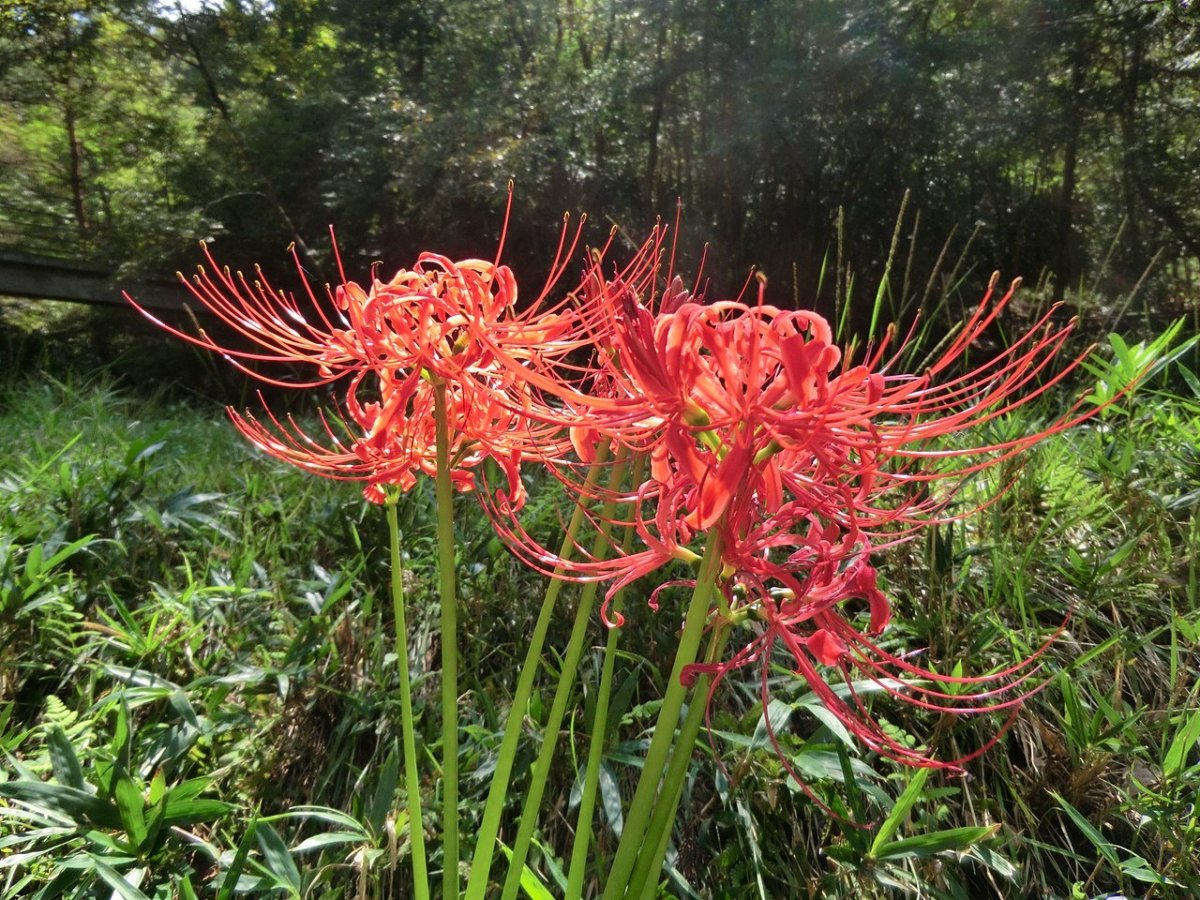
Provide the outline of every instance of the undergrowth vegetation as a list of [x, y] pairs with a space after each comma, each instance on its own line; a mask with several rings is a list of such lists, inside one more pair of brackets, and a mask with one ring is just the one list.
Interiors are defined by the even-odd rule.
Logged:
[[[0, 897], [402, 897], [410, 831], [399, 773], [399, 710], [389, 616], [386, 524], [354, 486], [318, 480], [258, 457], [211, 407], [134, 393], [101, 376], [63, 380], [41, 374], [0, 388]], [[779, 659], [765, 711], [756, 674], [716, 700], [686, 786], [662, 895], [713, 897], [1003, 897], [1194, 896], [1200, 882], [1200, 383], [1178, 363], [1086, 425], [1046, 441], [1016, 464], [964, 486], [963, 506], [985, 509], [891, 552], [881, 570], [896, 611], [887, 647], [921, 653], [922, 666], [974, 674], [1019, 661], [1052, 639], [1037, 677], [1043, 686], [962, 779], [894, 766], [863, 752]], [[511, 559], [468, 499], [460, 496], [456, 522], [463, 628], [460, 766], [465, 775], [460, 814], [469, 842], [485, 798], [513, 682], [542, 588], [540, 580]], [[620, 788], [633, 782], [666, 675], [651, 664], [656, 646], [674, 641], [678, 615], [629, 598], [622, 662], [611, 705], [595, 838], [602, 860], [622, 829]], [[401, 501], [418, 739], [432, 757], [437, 744], [433, 498], [418, 488]], [[869, 699], [898, 737], [950, 759], [983, 747], [1006, 726], [1002, 717], [938, 717], [895, 703], [878, 690]], [[560, 759], [526, 889], [533, 898], [558, 894], [583, 753]], [[533, 692], [511, 807], [538, 747], [549, 701]], [[599, 650], [583, 657], [584, 714], [567, 722], [573, 747], [586, 747]], [[530, 493], [548, 540], [567, 514], [553, 484], [540, 484]], [[1116, 343], [1113, 360], [1093, 371], [1100, 400], [1112, 370], [1146, 349]], [[434, 784], [427, 783], [426, 828], [441, 816]], [[786, 774], [778, 755], [784, 755], [827, 811]], [[564, 616], [548, 646], [563, 648], [569, 623]], [[1037, 423], [1009, 418], [995, 427], [1021, 432]]]

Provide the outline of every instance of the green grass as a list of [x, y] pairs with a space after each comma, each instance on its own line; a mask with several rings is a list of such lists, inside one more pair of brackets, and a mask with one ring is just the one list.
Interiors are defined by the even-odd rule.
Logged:
[[[321, 481], [264, 459], [242, 443], [214, 403], [161, 394], [106, 376], [58, 380], [35, 374], [0, 391], [0, 897], [407, 896], [407, 824], [398, 769], [399, 712], [388, 619], [385, 521], [350, 485]], [[1200, 753], [1200, 393], [1186, 376], [1170, 392], [1161, 378], [1095, 422], [1044, 443], [1023, 463], [967, 485], [962, 503], [977, 504], [1011, 481], [1008, 494], [982, 512], [890, 553], [881, 569], [896, 611], [889, 647], [923, 650], [921, 664], [978, 673], [1018, 660], [1062, 626], [1038, 677], [1046, 682], [999, 743], [958, 779], [895, 768], [846, 743], [782, 662], [772, 672], [771, 717], [782, 751], [836, 817], [823, 812], [785, 774], [767, 738], [755, 677], [722, 690], [684, 790], [669, 895], [857, 898], [917, 892], [937, 897], [1189, 896], [1200, 890]], [[468, 499], [460, 498], [458, 563], [463, 595], [462, 816], [468, 848], [542, 583], [503, 553]], [[674, 616], [651, 614], [631, 597], [631, 626], [616, 684], [595, 840], [600, 860], [615, 849], [620, 790], [630, 791], [664, 676], [652, 663], [674, 639]], [[435, 759], [438, 741], [432, 496], [418, 489], [403, 504], [418, 742]], [[573, 753], [556, 763], [533, 863], [555, 892], [554, 866], [569, 854], [572, 795], [588, 737], [588, 692], [569, 724]], [[902, 734], [950, 758], [982, 745], [1001, 725], [995, 717], [939, 719], [874, 697], [875, 709]], [[512, 822], [549, 702], [548, 688], [532, 699], [504, 839], [516, 833]], [[560, 497], [538, 484], [533, 517], [551, 531], [562, 517]], [[427, 780], [426, 828], [441, 820], [436, 785]], [[580, 682], [595, 684], [600, 655], [587, 653]], [[570, 622], [552, 632], [549, 645], [562, 652]]]

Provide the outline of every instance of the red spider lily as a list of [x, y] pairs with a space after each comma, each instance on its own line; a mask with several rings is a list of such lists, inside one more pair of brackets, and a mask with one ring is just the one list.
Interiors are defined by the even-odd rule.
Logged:
[[[347, 279], [338, 256], [341, 283], [320, 301], [296, 258], [305, 304], [271, 286], [259, 271], [255, 282], [217, 266], [207, 248], [203, 250], [215, 276], [203, 268], [187, 288], [205, 308], [240, 337], [237, 347], [221, 343], [204, 330], [193, 336], [160, 322], [126, 295], [139, 312], [176, 336], [224, 355], [234, 366], [269, 384], [282, 387], [312, 388], [341, 384], [344, 395], [331, 411], [322, 412], [315, 435], [289, 419], [285, 423], [268, 410], [263, 419], [229, 410], [238, 429], [264, 451], [301, 468], [328, 477], [366, 482], [367, 498], [382, 501], [387, 485], [407, 489], [420, 471], [430, 472], [434, 464], [434, 393], [444, 390], [450, 432], [452, 477], [460, 490], [474, 487], [474, 470], [484, 458], [498, 462], [507, 475], [506, 502], [519, 509], [524, 496], [517, 468], [523, 459], [552, 457], [559, 452], [558, 430], [523, 413], [532, 406], [521, 373], [546, 367], [576, 349], [575, 314], [570, 306], [546, 307], [543, 301], [563, 272], [580, 234], [568, 245], [565, 221], [558, 253], [542, 292], [524, 312], [517, 309], [517, 283], [509, 267], [477, 259], [455, 262], [432, 252], [419, 255], [416, 265], [385, 282], [375, 278], [367, 289]], [[296, 380], [258, 370], [259, 362], [309, 367], [315, 374]]]
[[[630, 517], [643, 529], [658, 519], [663, 502], [695, 533], [718, 525], [726, 531], [722, 545], [733, 549], [760, 521], [777, 519], [781, 509], [802, 520], [813, 513], [878, 541], [898, 541], [931, 521], [944, 521], [956, 488], [967, 476], [1015, 456], [1033, 444], [1094, 414], [1080, 402], [1043, 430], [1007, 440], [957, 448], [931, 445], [946, 436], [972, 433], [1055, 387], [1084, 357], [1051, 369], [1075, 325], [1053, 326], [1053, 309], [1016, 342], [975, 368], [940, 382], [937, 378], [957, 367], [1009, 303], [1016, 286], [994, 300], [995, 279], [976, 311], [942, 353], [918, 375], [897, 372], [910, 347], [907, 340], [886, 359], [893, 332], [860, 365], [849, 365], [834, 345], [828, 323], [814, 312], [781, 310], [764, 303], [765, 282], [760, 280], [758, 303], [696, 303], [675, 282], [656, 312], [637, 300], [654, 278], [645, 247], [631, 268], [635, 280], [603, 278], [598, 263], [589, 271], [580, 294], [592, 313], [588, 323], [604, 341], [604, 350], [593, 357], [591, 385], [604, 384], [604, 390], [581, 391], [578, 379], [544, 377], [539, 388], [558, 392], [559, 408], [544, 403], [542, 415], [586, 433], [590, 439], [615, 441], [651, 456], [651, 481], [635, 495], [650, 507]], [[620, 558], [592, 567], [584, 560], [573, 567], [580, 577], [621, 577]], [[590, 502], [600, 499], [567, 470], [563, 482]], [[542, 547], [525, 555], [551, 565]], [[679, 556], [674, 548], [659, 554], [663, 561]], [[584, 440], [575, 440], [585, 459]]]
[[[1039, 432], [997, 441], [946, 447], [942, 441], [978, 430], [1057, 386], [1083, 357], [1054, 366], [1075, 325], [1054, 326], [1052, 310], [1016, 341], [973, 369], [964, 367], [965, 357], [1008, 305], [1017, 284], [997, 299], [994, 278], [978, 308], [941, 353], [918, 374], [902, 374], [901, 363], [911, 352], [911, 336], [893, 350], [894, 330], [857, 366], [843, 357], [825, 320], [813, 312], [781, 310], [764, 303], [765, 282], [760, 281], [758, 302], [697, 303], [676, 285], [653, 310], [652, 267], [641, 259], [630, 277], [604, 278], [594, 265], [578, 294], [592, 311], [587, 323], [605, 343], [592, 360], [592, 382], [604, 390], [583, 391], [581, 378], [544, 378], [538, 388], [558, 396], [563, 425], [574, 424], [582, 459], [589, 441], [620, 443], [651, 458], [650, 477], [619, 497], [630, 509], [621, 518], [636, 529], [642, 547], [600, 561], [578, 553], [575, 562], [558, 558], [531, 539], [499, 505], [496, 525], [521, 556], [542, 570], [565, 569], [573, 579], [609, 579], [611, 593], [673, 560], [693, 560], [702, 533], [720, 530], [723, 598], [712, 622], [750, 617], [759, 623], [757, 636], [726, 661], [689, 670], [713, 674], [713, 691], [727, 674], [752, 664], [767, 666], [776, 647], [785, 649], [820, 701], [867, 747], [905, 764], [957, 768], [972, 757], [939, 762], [894, 740], [855, 691], [855, 676], [908, 704], [943, 714], [1013, 711], [1025, 700], [1037, 657], [986, 676], [957, 677], [926, 670], [885, 649], [878, 640], [890, 623], [891, 605], [878, 587], [870, 553], [913, 536], [921, 526], [969, 514], [946, 511], [962, 481], [1095, 414], [1080, 402]], [[603, 494], [560, 466], [562, 482], [585, 504], [595, 506]], [[821, 666], [839, 669], [843, 683], [835, 689], [821, 673]], [[867, 605], [866, 622], [847, 612], [851, 601]]]
[[[724, 678], [754, 664], [760, 667], [760, 695], [764, 710], [769, 703], [768, 674], [776, 646], [786, 650], [794, 671], [805, 680], [814, 694], [856, 739], [881, 755], [908, 765], [956, 770], [995, 744], [1009, 727], [1019, 706], [1043, 686], [1023, 687], [1037, 672], [1036, 660], [1048, 649], [1050, 641], [1022, 663], [981, 676], [948, 675], [921, 667], [881, 647], [876, 638], [888, 627], [891, 606], [878, 587], [876, 572], [868, 562], [860, 537], [813, 520], [784, 563], [758, 565], [753, 571], [734, 572], [724, 583], [726, 611], [716, 620], [714, 627], [751, 627], [755, 637], [724, 661], [688, 667], [685, 677], [692, 681], [701, 673], [709, 675], [709, 704]], [[981, 747], [955, 760], [940, 760], [898, 741], [872, 713], [862, 698], [863, 685], [925, 710], [949, 715], [965, 715], [1008, 712], [1008, 722]], [[850, 601], [865, 601], [870, 612], [866, 622], [846, 609]], [[841, 684], [833, 685], [818, 666], [838, 671]]]

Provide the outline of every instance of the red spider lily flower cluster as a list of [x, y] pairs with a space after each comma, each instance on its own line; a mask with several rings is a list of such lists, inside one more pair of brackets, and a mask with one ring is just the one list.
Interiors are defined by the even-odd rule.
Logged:
[[[920, 372], [902, 370], [913, 340], [891, 331], [856, 364], [837, 347], [829, 323], [815, 312], [780, 309], [767, 303], [765, 280], [757, 283], [757, 301], [705, 302], [661, 266], [665, 231], [658, 228], [624, 268], [606, 276], [603, 251], [593, 255], [577, 288], [553, 305], [545, 302], [577, 246], [566, 227], [542, 294], [520, 311], [516, 277], [501, 263], [421, 254], [412, 268], [364, 287], [346, 279], [319, 298], [297, 263], [304, 302], [273, 288], [261, 274], [252, 282], [213, 263], [187, 285], [193, 296], [240, 338], [236, 345], [162, 326], [184, 340], [224, 354], [234, 365], [273, 386], [335, 389], [335, 400], [308, 430], [289, 417], [230, 412], [238, 429], [267, 453], [320, 476], [364, 482], [366, 496], [377, 503], [435, 467], [435, 403], [444, 402], [451, 438], [450, 475], [461, 490], [475, 489], [483, 460], [495, 461], [506, 475], [503, 489], [477, 491], [503, 539], [530, 565], [559, 577], [610, 582], [609, 595], [674, 561], [697, 562], [699, 545], [711, 536], [721, 561], [712, 628], [749, 627], [754, 637], [723, 660], [691, 667], [687, 676], [707, 673], [713, 691], [729, 673], [757, 664], [766, 703], [767, 668], [778, 647], [847, 729], [871, 749], [909, 765], [955, 767], [965, 760], [937, 761], [893, 739], [854, 690], [857, 677], [904, 701], [930, 711], [969, 713], [1014, 710], [1024, 697], [1037, 660], [984, 676], [960, 677], [925, 670], [880, 644], [893, 612], [878, 584], [871, 554], [913, 536], [921, 527], [966, 514], [947, 511], [962, 480], [1093, 414], [1078, 404], [1041, 431], [982, 444], [964, 444], [996, 420], [1056, 386], [1081, 360], [1056, 365], [1074, 325], [1056, 326], [1052, 310], [1017, 341], [970, 369], [965, 358], [1005, 310], [1016, 286], [999, 296], [995, 280], [973, 314]], [[522, 530], [522, 464], [545, 464], [587, 510], [616, 501], [640, 546], [596, 559], [579, 544], [572, 560], [553, 553]], [[600, 445], [643, 456], [649, 461], [646, 480], [613, 493], [579, 474], [591, 466]], [[304, 379], [260, 371], [264, 363], [307, 367]], [[840, 671], [841, 686], [826, 679], [829, 669]]]
[[[307, 471], [330, 478], [363, 482], [366, 499], [382, 503], [389, 489], [408, 490], [422, 471], [433, 476], [436, 467], [435, 398], [442, 391], [450, 437], [450, 475], [458, 490], [474, 489], [476, 468], [487, 458], [500, 465], [507, 477], [506, 502], [519, 509], [525, 498], [518, 467], [525, 460], [551, 458], [560, 450], [554, 429], [524, 414], [526, 387], [522, 372], [544, 367], [572, 351], [571, 316], [542, 303], [575, 249], [564, 222], [558, 254], [541, 295], [522, 312], [517, 307], [517, 283], [510, 268], [499, 263], [503, 234], [495, 262], [473, 259], [456, 262], [435, 253], [421, 253], [412, 269], [402, 269], [387, 282], [374, 277], [367, 289], [346, 278], [340, 257], [336, 259], [342, 282], [319, 298], [296, 257], [304, 303], [271, 285], [259, 270], [253, 281], [218, 266], [204, 246], [210, 270], [202, 267], [192, 280], [179, 276], [194, 298], [237, 336], [222, 343], [204, 330], [194, 336], [159, 321], [127, 294], [125, 298], [149, 319], [183, 340], [220, 353], [240, 370], [271, 386], [293, 388], [334, 387], [332, 404], [320, 411], [316, 430], [267, 410], [262, 418], [230, 408], [231, 419], [242, 434], [266, 453]], [[306, 368], [309, 376], [295, 378], [263, 371], [261, 363]], [[487, 343], [473, 339], [476, 334], [489, 334]]]
[[[872, 553], [911, 537], [921, 527], [967, 514], [946, 512], [962, 480], [1091, 415], [1079, 405], [1041, 431], [983, 445], [952, 445], [1057, 385], [1082, 359], [1054, 366], [1075, 324], [1055, 326], [1052, 310], [1020, 339], [966, 372], [963, 359], [1005, 309], [1017, 285], [998, 296], [995, 277], [984, 300], [940, 354], [916, 374], [900, 370], [910, 341], [897, 341], [893, 330], [856, 366], [843, 357], [824, 318], [812, 312], [783, 310], [765, 303], [765, 281], [759, 279], [757, 303], [699, 301], [668, 276], [669, 289], [654, 303], [656, 235], [627, 269], [611, 279], [593, 264], [578, 291], [597, 351], [586, 382], [577, 377], [539, 383], [557, 402], [544, 404], [539, 416], [575, 428], [576, 446], [605, 442], [650, 457], [648, 480], [613, 498], [567, 469], [557, 469], [565, 485], [592, 507], [602, 498], [626, 501], [641, 547], [608, 559], [560, 558], [529, 537], [502, 501], [490, 505], [497, 526], [522, 557], [536, 567], [612, 582], [609, 594], [674, 560], [696, 561], [699, 540], [715, 530], [722, 563], [713, 627], [750, 622], [756, 636], [724, 661], [690, 667], [689, 677], [708, 672], [713, 690], [729, 673], [752, 664], [761, 665], [764, 706], [767, 668], [776, 647], [785, 647], [797, 672], [851, 733], [872, 749], [905, 764], [955, 768], [968, 758], [939, 762], [894, 740], [853, 690], [855, 676], [917, 707], [939, 712], [976, 713], [1014, 710], [1025, 698], [1037, 656], [1016, 667], [978, 677], [957, 677], [923, 669], [880, 646], [893, 611], [870, 562]], [[840, 670], [843, 684], [835, 689], [821, 673], [820, 666]]]

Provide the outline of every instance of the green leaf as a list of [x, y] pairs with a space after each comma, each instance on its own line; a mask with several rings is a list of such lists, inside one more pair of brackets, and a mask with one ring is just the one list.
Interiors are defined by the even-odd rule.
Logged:
[[1187, 367], [1181, 363], [1177, 366], [1177, 370], [1196, 398], [1200, 400], [1200, 379]]
[[71, 556], [97, 539], [97, 534], [90, 534], [75, 541], [58, 550], [41, 564], [40, 571], [44, 572], [52, 569]]
[[55, 777], [60, 784], [86, 792], [88, 788], [83, 776], [80, 764], [65, 730], [60, 725], [54, 725], [48, 729], [46, 737], [49, 753]]
[[44, 570], [42, 565], [43, 557], [43, 545], [35, 544], [29, 550], [26, 559], [24, 569], [24, 577], [26, 581], [31, 583], [37, 581], [39, 576]]
[[888, 843], [884, 847], [872, 848], [872, 856], [878, 860], [909, 858], [913, 857], [924, 858], [947, 851], [964, 852], [973, 845], [995, 835], [1000, 828], [999, 824], [990, 826], [967, 826], [937, 831]]
[[116, 710], [116, 717], [111, 744], [112, 757], [121, 769], [127, 771], [129, 766], [131, 751], [131, 736], [129, 726], [129, 715], [128, 706], [123, 696]]
[[619, 783], [613, 771], [607, 761], [602, 761], [599, 776], [599, 784], [601, 803], [607, 820], [615, 835], [619, 838], [623, 831], [623, 813], [620, 794]]
[[1120, 867], [1123, 874], [1136, 880], [1146, 883], [1175, 885], [1177, 883], [1152, 869], [1149, 862], [1141, 856], [1135, 855], [1121, 863]]
[[752, 746], [758, 747], [767, 745], [772, 734], [777, 735], [786, 727], [796, 706], [773, 698], [761, 715], [755, 729]]
[[[520, 887], [531, 900], [555, 900], [554, 896], [533, 871], [527, 865], [523, 865], [520, 880]], [[501, 848], [511, 865], [512, 850], [502, 843]]]
[[149, 900], [149, 898], [107, 863], [99, 858], [89, 855], [90, 866], [104, 882], [110, 886], [124, 900]]
[[298, 805], [283, 813], [267, 817], [263, 817], [262, 821], [278, 821], [290, 818], [300, 818], [304, 819], [313, 818], [353, 831], [360, 835], [363, 841], [369, 841], [371, 837], [370, 833], [357, 819], [342, 811], [327, 807], [311, 805]]
[[875, 856], [886, 845], [890, 842], [900, 825], [906, 818], [920, 796], [930, 772], [929, 768], [923, 768], [918, 771], [896, 802], [891, 812], [881, 825], [879, 830], [870, 848], [870, 855]]
[[1014, 879], [1018, 873], [1018, 867], [1010, 860], [995, 850], [981, 844], [977, 844], [969, 849], [967, 857], [977, 860], [1003, 877], [1010, 880]]
[[292, 849], [292, 854], [299, 854], [330, 846], [349, 844], [364, 844], [364, 837], [362, 833], [343, 831], [322, 833], [306, 838]]
[[377, 834], [381, 833], [387, 815], [392, 808], [399, 775], [399, 758], [395, 741], [381, 769], [377, 786], [367, 811], [367, 818], [373, 832]]
[[147, 837], [147, 829], [145, 819], [145, 800], [141, 791], [128, 775], [123, 775], [116, 780], [113, 792], [124, 830], [135, 848], [140, 848]]
[[1189, 754], [1200, 739], [1200, 710], [1197, 710], [1178, 728], [1164, 757], [1163, 764], [1163, 774], [1166, 779], [1178, 773], [1186, 764]]
[[266, 869], [279, 879], [280, 883], [291, 888], [294, 895], [299, 896], [302, 890], [302, 878], [287, 846], [279, 835], [269, 823], [260, 823], [256, 836]]
[[150, 784], [147, 800], [149, 804], [156, 805], [165, 799], [166, 793], [166, 779], [162, 769], [160, 768], [155, 771]]
[[[807, 781], [828, 780], [845, 784], [846, 770], [848, 766], [857, 790], [870, 783], [870, 779], [877, 777], [877, 773], [860, 760], [847, 758], [845, 765], [839, 754], [827, 749], [830, 745], [806, 744], [800, 751], [790, 756], [790, 762]], [[789, 777], [788, 787], [796, 791], [803, 788]], [[866, 821], [865, 814], [859, 821]]]
[[189, 779], [171, 787], [167, 792], [168, 802], [181, 803], [195, 798], [211, 785], [212, 781], [209, 777], [200, 777]]
[[199, 900], [191, 883], [189, 875], [184, 874], [178, 884], [180, 900]]
[[65, 816], [81, 827], [116, 828], [122, 827], [120, 816], [116, 808], [105, 800], [78, 789], [56, 784], [33, 781], [17, 781], [0, 784], [0, 797], [18, 800]]
[[560, 890], [565, 893], [568, 886], [568, 879], [562, 868], [562, 863], [554, 854], [553, 850], [535, 839], [532, 842], [542, 855], [542, 861], [545, 868], [551, 878]]
[[235, 808], [233, 804], [214, 799], [180, 800], [168, 796], [162, 815], [162, 824], [168, 826], [180, 826], [193, 824], [199, 822], [209, 822], [222, 817]]
[[252, 818], [229, 866], [222, 874], [216, 900], [231, 900], [242, 871], [246, 864], [259, 822], [258, 818]]
[[1086, 817], [1063, 797], [1055, 791], [1049, 791], [1078, 828], [1088, 839], [1108, 862], [1115, 867], [1120, 867], [1120, 861], [1114, 845], [1110, 842], [1104, 839], [1097, 829], [1088, 821]]

